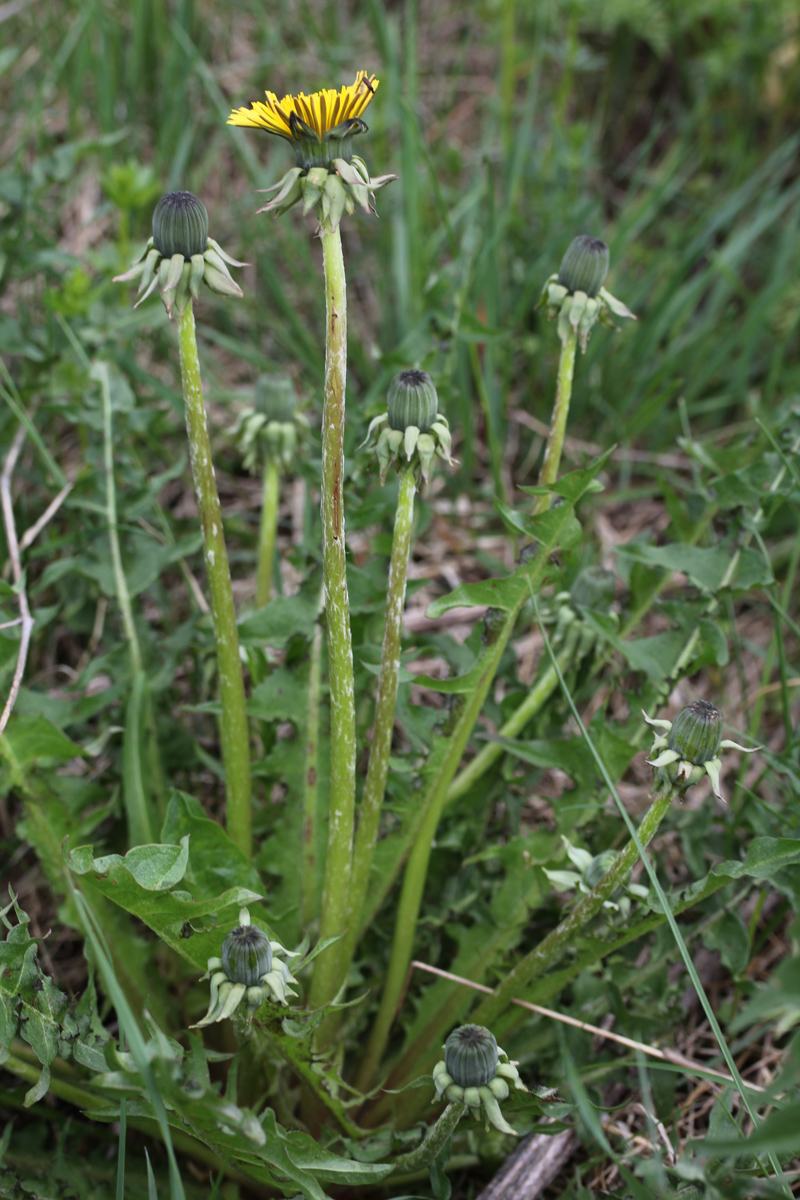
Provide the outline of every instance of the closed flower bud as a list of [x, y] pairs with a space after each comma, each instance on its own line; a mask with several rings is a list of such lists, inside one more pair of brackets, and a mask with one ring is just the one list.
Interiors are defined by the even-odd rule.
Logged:
[[567, 250], [562, 260], [558, 276], [558, 284], [566, 288], [569, 293], [582, 292], [589, 298], [596, 298], [605, 280], [609, 267], [609, 249], [603, 241], [582, 234], [574, 239]]
[[703, 700], [698, 700], [683, 708], [676, 717], [669, 732], [668, 747], [680, 755], [681, 759], [696, 765], [702, 765], [717, 758], [721, 746], [723, 717], [721, 712], [710, 702]]
[[431, 378], [424, 370], [411, 369], [402, 372], [392, 381], [387, 396], [389, 424], [392, 429], [402, 431], [410, 427], [415, 427], [422, 433], [428, 432], [436, 422], [438, 411], [438, 398], [436, 389]]
[[458, 1086], [465, 1088], [477, 1088], [490, 1083], [497, 1073], [498, 1061], [498, 1047], [494, 1036], [488, 1029], [477, 1025], [464, 1025], [452, 1031], [445, 1044], [445, 1062], [447, 1073]]
[[242, 984], [249, 988], [257, 985], [262, 978], [272, 970], [272, 951], [268, 937], [259, 927], [249, 924], [236, 927], [227, 934], [223, 942], [221, 958], [223, 968], [229, 980], [236, 984]]
[[591, 566], [580, 571], [574, 581], [570, 590], [570, 602], [573, 608], [583, 608], [602, 611], [608, 611], [615, 597], [615, 578], [613, 572], [597, 566]]
[[195, 255], [204, 255], [208, 244], [208, 216], [205, 206], [197, 197], [188, 192], [174, 192], [161, 197], [154, 211], [152, 227], [154, 246], [166, 260], [178, 254], [188, 261]]
[[254, 401], [256, 412], [263, 414], [270, 421], [286, 423], [291, 421], [296, 411], [298, 402], [296, 390], [291, 376], [284, 374], [262, 374], [256, 384]]

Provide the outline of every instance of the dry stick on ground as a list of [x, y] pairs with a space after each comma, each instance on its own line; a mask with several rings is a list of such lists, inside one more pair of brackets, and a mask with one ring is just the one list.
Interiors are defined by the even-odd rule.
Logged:
[[24, 427], [20, 427], [15, 436], [0, 475], [0, 497], [2, 504], [4, 526], [14, 585], [18, 590], [18, 599], [20, 614], [20, 646], [10, 692], [0, 717], [0, 736], [4, 731], [18, 696], [25, 668], [34, 621], [31, 615], [25, 590], [21, 583], [22, 570], [11, 496], [11, 480], [26, 434]]
[[[553, 1181], [567, 1164], [580, 1144], [574, 1130], [566, 1130], [553, 1135], [532, 1133], [519, 1144], [484, 1190], [478, 1195], [477, 1200], [535, 1200]], [[551, 1123], [550, 1119], [545, 1119], [544, 1124]]]
[[42, 530], [51, 520], [73, 488], [73, 484], [69, 483], [64, 486], [35, 523], [27, 529], [20, 540], [18, 549], [21, 553], [30, 546]]

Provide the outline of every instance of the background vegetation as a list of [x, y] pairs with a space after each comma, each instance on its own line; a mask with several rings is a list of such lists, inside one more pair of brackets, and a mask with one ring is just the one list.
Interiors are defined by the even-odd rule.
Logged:
[[[257, 190], [278, 180], [291, 156], [279, 140], [225, 127], [228, 110], [262, 95], [348, 83], [362, 66], [381, 78], [364, 150], [373, 172], [400, 176], [378, 199], [380, 217], [343, 223], [350, 305], [347, 514], [360, 734], [367, 741], [395, 490], [356, 449], [398, 369], [419, 364], [435, 377], [460, 467], [438, 473], [418, 512], [390, 806], [398, 824], [413, 801], [411, 769], [442, 713], [409, 676], [466, 673], [480, 650], [483, 625], [469, 612], [425, 622], [426, 604], [458, 584], [510, 570], [515, 551], [491, 498], [524, 508], [520, 487], [535, 484], [551, 408], [558, 341], [535, 302], [574, 234], [601, 236], [611, 247], [610, 287], [640, 318], [618, 335], [599, 328], [578, 363], [565, 465], [576, 468], [616, 443], [601, 493], [581, 506], [585, 542], [560, 558], [559, 588], [592, 561], [616, 571], [619, 624], [596, 624], [592, 653], [572, 663], [569, 684], [631, 811], [643, 811], [649, 779], [638, 709], [670, 711], [701, 694], [723, 708], [731, 730], [766, 747], [754, 761], [727, 764], [724, 809], [698, 787], [669, 817], [654, 854], [675, 897], [702, 880], [681, 927], [739, 1068], [778, 1105], [744, 1154], [735, 1142], [753, 1131], [732, 1090], [667, 1069], [541, 1017], [503, 1018], [497, 1033], [529, 1082], [557, 1089], [566, 1104], [515, 1109], [515, 1127], [527, 1133], [545, 1113], [579, 1130], [580, 1145], [550, 1196], [783, 1195], [796, 1176], [797, 968], [792, 922], [798, 899], [798, 494], [800, 262], [800, 26], [791, 0], [640, 0], [454, 3], [318, 0], [281, 6], [184, 0], [9, 0], [0, 6], [0, 439], [18, 535], [32, 529], [57, 495], [62, 503], [23, 551], [26, 589], [36, 623], [23, 689], [0, 745], [0, 865], [31, 925], [9, 907], [2, 994], [22, 996], [0, 1080], [0, 1195], [114, 1195], [121, 1094], [128, 1104], [128, 1195], [147, 1195], [146, 1146], [163, 1196], [181, 1173], [186, 1195], [275, 1195], [275, 1174], [236, 1157], [254, 1111], [293, 1129], [297, 1080], [285, 1066], [257, 1076], [225, 1067], [236, 1042], [223, 1027], [210, 1063], [183, 1033], [208, 1002], [197, 968], [214, 950], [212, 898], [234, 888], [268, 896], [262, 914], [288, 947], [301, 941], [302, 756], [298, 756], [319, 580], [318, 443], [313, 436], [281, 498], [281, 592], [300, 598], [241, 624], [254, 684], [267, 640], [272, 673], [250, 692], [258, 739], [255, 864], [235, 863], [223, 845], [213, 657], [194, 502], [187, 469], [174, 330], [155, 298], [133, 311], [127, 290], [110, 281], [143, 247], [156, 197], [182, 187], [204, 198], [213, 237], [248, 266], [239, 303], [204, 294], [198, 334], [239, 610], [252, 613], [261, 482], [248, 476], [231, 430], [261, 371], [289, 371], [318, 426], [324, 351], [324, 300], [313, 220], [256, 217]], [[625, 839], [617, 813], [558, 692], [481, 785], [450, 810], [437, 838], [414, 956], [493, 986], [556, 924], [574, 891], [546, 874], [570, 869], [561, 835], [594, 853]], [[525, 997], [725, 1070], [655, 901], [614, 916]], [[157, 814], [164, 844], [191, 834], [192, 857], [135, 884], [157, 899], [172, 881], [193, 892], [194, 967], [171, 946], [177, 914], [164, 902], [162, 939], [107, 898], [118, 868], [61, 852], [92, 844], [97, 858], [128, 850], [130, 814], [140, 792]], [[319, 1137], [321, 1159], [267, 1131], [297, 1193], [371, 1182], [332, 1161], [383, 1162], [392, 1142], [359, 1147], [336, 1129]], [[466, 994], [414, 975], [390, 1051], [399, 1086], [405, 1061], [431, 1071], [417, 1040], [443, 1011], [453, 1024], [467, 1014]], [[546, 661], [531, 613], [506, 654], [472, 749], [503, 723]], [[192, 1130], [215, 1127], [220, 1082], [234, 1132], [222, 1159], [173, 1129], [177, 1169], [152, 1122], [185, 1103], [187, 1077], [198, 1090]], [[477, 1196], [512, 1147], [465, 1130], [453, 1147], [451, 1181], [459, 1196]], [[108, 460], [112, 459], [123, 560], [147, 687], [138, 694], [109, 551]], [[391, 896], [369, 931], [350, 982], [353, 1000], [381, 976], [393, 925]], [[376, 1005], [372, 994], [345, 1019], [348, 1079]], [[393, 1107], [398, 1136], [410, 1138], [431, 1091], [408, 1091]], [[21, 631], [0, 628], [1, 700], [10, 689]], [[426, 1175], [398, 1184], [371, 1181], [377, 1195], [443, 1194]], [[8, 568], [0, 595], [4, 622], [19, 615]], [[720, 585], [737, 547], [744, 563], [732, 587]], [[788, 1184], [767, 1181], [768, 1153], [783, 1164]], [[20, 427], [28, 432], [17, 459], [6, 459]]]

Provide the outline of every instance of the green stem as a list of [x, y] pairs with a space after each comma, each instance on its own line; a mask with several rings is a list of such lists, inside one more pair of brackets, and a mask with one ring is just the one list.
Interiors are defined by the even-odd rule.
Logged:
[[[522, 703], [500, 729], [498, 736], [505, 738], [514, 738], [541, 708], [558, 685], [558, 676], [553, 665], [549, 663]], [[505, 751], [505, 746], [496, 742], [489, 742], [481, 750], [454, 779], [448, 790], [446, 801], [447, 805], [467, 793]], [[580, 630], [576, 628], [567, 633], [567, 642], [558, 657], [563, 670], [569, 666], [580, 637]]]
[[425, 1168], [437, 1159], [445, 1148], [466, 1109], [465, 1104], [449, 1103], [436, 1122], [429, 1130], [421, 1145], [396, 1159], [393, 1164], [396, 1171], [408, 1173]]
[[269, 603], [272, 593], [278, 514], [280, 474], [276, 459], [270, 455], [265, 462], [263, 485], [263, 495], [257, 569], [256, 601], [259, 608]]
[[317, 831], [319, 712], [321, 667], [322, 627], [318, 622], [315, 627], [311, 645], [308, 688], [308, 712], [306, 728], [306, 746], [303, 837], [304, 841], [303, 926], [308, 926], [317, 916]]
[[221, 707], [220, 734], [226, 781], [227, 831], [231, 839], [250, 860], [252, 851], [251, 783], [248, 728], [236, 617], [219, 501], [212, 458], [197, 350], [193, 310], [191, 300], [179, 320], [180, 361], [191, 464], [200, 515], [216, 648]]
[[[572, 388], [577, 342], [577, 331], [571, 327], [560, 354], [558, 369], [556, 397], [539, 481], [539, 485], [552, 484], [557, 480], [566, 428]], [[535, 497], [533, 507], [534, 516], [548, 510], [552, 498], [550, 494]]]
[[372, 743], [366, 779], [359, 812], [359, 821], [353, 861], [347, 931], [340, 950], [344, 972], [349, 968], [358, 938], [361, 914], [368, 888], [389, 767], [399, 674], [403, 613], [416, 488], [413, 469], [407, 468], [400, 473], [398, 498], [388, 579], [381, 663]]
[[[614, 864], [593, 889], [559, 925], [532, 951], [517, 963], [495, 990], [477, 1009], [471, 1018], [474, 1023], [490, 1027], [517, 995], [533, 980], [539, 977], [573, 943], [573, 939], [600, 910], [638, 860], [639, 852], [632, 838], [619, 855]], [[639, 826], [638, 835], [642, 848], [646, 847], [655, 835], [675, 796], [672, 788], [654, 791], [652, 804]]]
[[[322, 489], [323, 569], [327, 633], [331, 739], [330, 780], [330, 816], [322, 902], [320, 937], [340, 936], [346, 929], [355, 807], [355, 760], [356, 756], [354, 680], [346, 568], [343, 497], [346, 364], [347, 349], [346, 284], [339, 227], [323, 226], [321, 232], [326, 288], [326, 345], [324, 399], [322, 423]], [[309, 1000], [311, 1008], [318, 1008], [332, 1000], [342, 983], [338, 948], [331, 947], [316, 958]]]
[[495, 674], [522, 604], [522, 599], [507, 613], [502, 627], [486, 655], [486, 665], [472, 692], [456, 698], [464, 706], [451, 737], [440, 739], [441, 750], [435, 747], [430, 757], [435, 758], [432, 781], [420, 805], [421, 818], [413, 833], [413, 841], [408, 858], [397, 913], [391, 955], [379, 1009], [359, 1071], [356, 1086], [363, 1092], [367, 1092], [383, 1054], [396, 1011], [401, 999], [412, 950], [433, 841], [450, 786]]

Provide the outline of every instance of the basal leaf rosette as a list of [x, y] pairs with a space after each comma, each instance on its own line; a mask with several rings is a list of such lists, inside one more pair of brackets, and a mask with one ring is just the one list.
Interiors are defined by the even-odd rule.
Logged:
[[230, 257], [214, 239], [208, 236], [208, 216], [204, 205], [193, 193], [179, 191], [167, 194], [160, 199], [153, 213], [152, 235], [139, 258], [127, 272], [114, 278], [115, 282], [139, 281], [137, 307], [158, 288], [168, 315], [172, 316], [173, 308], [181, 317], [190, 300], [197, 300], [202, 285], [221, 295], [242, 297], [242, 290], [229, 273], [228, 266], [242, 267], [246, 265]]
[[707, 700], [697, 700], [686, 706], [680, 711], [673, 722], [661, 719], [652, 719], [643, 713], [644, 719], [651, 726], [664, 732], [656, 735], [648, 762], [654, 769], [656, 781], [665, 786], [673, 785], [681, 799], [688, 788], [706, 777], [710, 778], [714, 795], [720, 800], [725, 801], [720, 789], [720, 775], [722, 763], [718, 753], [723, 749], [736, 749], [746, 753], [753, 753], [761, 747], [748, 748], [722, 737], [723, 713]]
[[487, 1130], [490, 1124], [503, 1133], [519, 1136], [505, 1120], [500, 1109], [500, 1102], [508, 1097], [511, 1082], [517, 1090], [528, 1092], [517, 1071], [518, 1064], [509, 1060], [507, 1054], [498, 1046], [492, 1033], [484, 1027], [476, 1025], [463, 1025], [449, 1035], [444, 1047], [445, 1058], [434, 1066], [433, 1077], [437, 1100], [443, 1096], [451, 1103], [466, 1105], [475, 1119], [481, 1119], [482, 1110]]
[[579, 337], [582, 351], [585, 352], [591, 331], [598, 321], [613, 330], [618, 330], [613, 317], [637, 319], [626, 305], [608, 292], [603, 285], [609, 266], [609, 249], [603, 241], [581, 234], [572, 241], [564, 256], [558, 273], [550, 276], [545, 283], [537, 307], [546, 306], [548, 317], [558, 319], [557, 331], [563, 345], [574, 332]]
[[353, 138], [369, 131], [361, 117], [379, 86], [377, 78], [363, 70], [358, 72], [353, 84], [309, 94], [286, 95], [280, 101], [274, 92], [265, 91], [265, 102], [257, 101], [233, 111], [227, 124], [264, 130], [291, 143], [295, 154], [295, 164], [278, 183], [263, 191], [277, 194], [258, 212], [273, 212], [277, 217], [302, 200], [304, 214], [314, 210], [321, 225], [336, 227], [345, 212], [352, 214], [357, 203], [365, 212], [376, 211], [370, 201], [375, 191], [395, 179], [395, 174], [371, 178], [365, 161], [353, 153]]
[[250, 1019], [266, 999], [288, 1006], [288, 997], [297, 995], [289, 985], [298, 983], [278, 954], [293, 957], [300, 953], [287, 951], [280, 943], [270, 940], [264, 931], [251, 923], [248, 908], [241, 908], [239, 916], [239, 925], [228, 933], [223, 941], [221, 957], [210, 957], [205, 978], [210, 977], [210, 1003], [206, 1016], [190, 1028], [199, 1028], [224, 1020], [233, 1015], [244, 1001], [246, 1005], [246, 1015]]
[[387, 410], [371, 421], [363, 446], [373, 450], [378, 460], [381, 483], [385, 482], [391, 464], [400, 470], [410, 466], [418, 482], [428, 482], [432, 463], [437, 456], [449, 464], [454, 462], [450, 454], [452, 440], [447, 419], [438, 410], [438, 395], [432, 379], [424, 370], [410, 369], [402, 372], [392, 381], [387, 394]]

